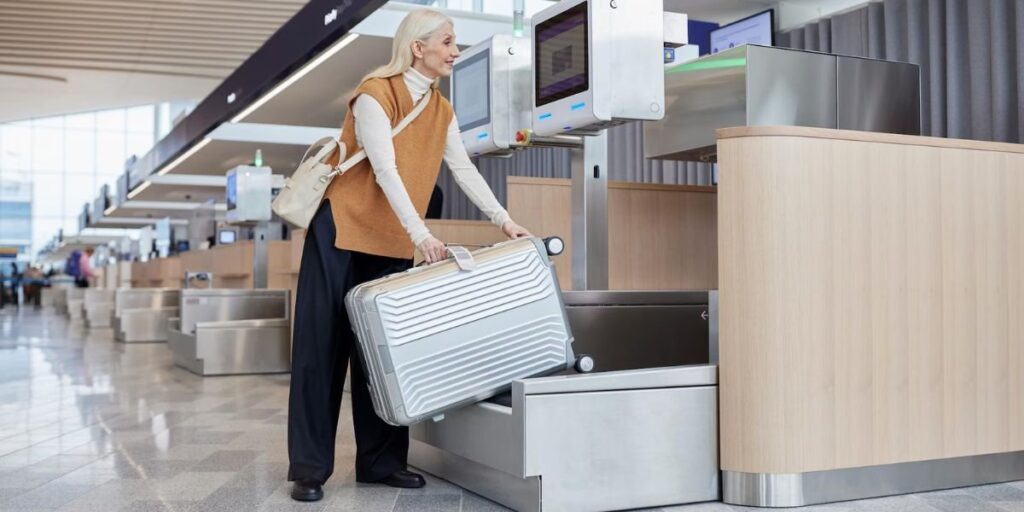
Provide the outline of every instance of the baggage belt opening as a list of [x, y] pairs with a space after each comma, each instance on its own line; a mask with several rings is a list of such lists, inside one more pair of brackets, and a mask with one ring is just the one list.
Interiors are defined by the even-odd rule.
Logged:
[[441, 422], [422, 422], [411, 427], [410, 464], [517, 510], [612, 510], [717, 500], [720, 494], [717, 443], [717, 366], [711, 364], [717, 352], [714, 306], [717, 292], [697, 291], [576, 291], [563, 293], [576, 353], [594, 357], [594, 372], [580, 375], [570, 370], [556, 375], [515, 381], [511, 391], [447, 414]]

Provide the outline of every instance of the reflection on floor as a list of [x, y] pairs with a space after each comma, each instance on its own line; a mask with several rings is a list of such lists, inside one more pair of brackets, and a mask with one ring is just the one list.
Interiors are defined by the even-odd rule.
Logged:
[[[7, 309], [0, 310], [0, 510], [124, 511], [249, 511], [253, 510], [352, 511], [485, 511], [506, 509], [443, 481], [429, 478], [426, 489], [409, 491], [355, 483], [352, 467], [351, 422], [343, 411], [336, 474], [325, 487], [326, 499], [316, 504], [298, 504], [288, 499], [286, 433], [287, 375], [201, 378], [174, 367], [165, 344], [124, 345], [113, 342], [110, 330], [89, 332], [51, 313]], [[813, 507], [804, 510], [872, 510], [1024, 512], [1024, 482]], [[712, 503], [671, 509], [698, 512], [751, 509]]]

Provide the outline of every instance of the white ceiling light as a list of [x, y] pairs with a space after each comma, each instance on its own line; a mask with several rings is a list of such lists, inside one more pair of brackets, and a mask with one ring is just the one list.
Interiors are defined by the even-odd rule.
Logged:
[[344, 48], [359, 36], [355, 33], [351, 33], [345, 37], [304, 66], [298, 71], [276, 86], [269, 92], [231, 119], [231, 123], [238, 123], [297, 81]]
[[148, 188], [152, 183], [149, 181], [144, 181], [141, 185], [133, 190], [127, 194], [127, 199], [132, 199]]
[[177, 158], [170, 163], [166, 165], [157, 172], [156, 175], [163, 176], [172, 170], [181, 163], [210, 143], [213, 140], [209, 138], [204, 138], [204, 139]]

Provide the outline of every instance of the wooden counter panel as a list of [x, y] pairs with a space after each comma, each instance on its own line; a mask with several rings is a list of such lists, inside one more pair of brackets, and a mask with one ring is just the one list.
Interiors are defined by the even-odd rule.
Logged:
[[[611, 182], [609, 187], [609, 285], [611, 289], [630, 290], [717, 289], [716, 193], [713, 187], [704, 187]], [[566, 251], [553, 259], [562, 289], [571, 289], [571, 180], [508, 177], [508, 209], [515, 220], [538, 236], [560, 235], [567, 243]]]
[[268, 248], [268, 272], [267, 281], [269, 289], [291, 289], [292, 274], [290, 273], [292, 244], [290, 241], [270, 241]]
[[1024, 153], [954, 144], [950, 147], [828, 137], [775, 136], [734, 137], [719, 141], [720, 366], [721, 456], [723, 470], [758, 473], [792, 473], [1024, 450], [1024, 227]]
[[214, 251], [209, 249], [198, 249], [185, 252], [180, 255], [182, 262], [182, 268], [183, 276], [185, 272], [213, 272], [214, 268]]

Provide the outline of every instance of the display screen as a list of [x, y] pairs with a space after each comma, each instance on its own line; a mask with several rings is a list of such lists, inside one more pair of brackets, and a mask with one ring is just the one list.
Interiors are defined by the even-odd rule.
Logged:
[[490, 63], [489, 53], [485, 51], [459, 62], [455, 66], [453, 75], [454, 99], [453, 106], [459, 122], [460, 132], [490, 123], [490, 99], [489, 69]]
[[235, 173], [227, 174], [226, 193], [227, 210], [234, 210], [237, 206], [237, 182]]
[[220, 230], [218, 233], [218, 238], [217, 243], [222, 245], [235, 243], [237, 240], [237, 232], [234, 230]]
[[774, 10], [768, 10], [763, 12], [711, 31], [711, 54], [746, 44], [753, 44], [767, 46], [774, 46]]
[[534, 36], [535, 46], [535, 89], [536, 105], [541, 106], [589, 89], [588, 20], [588, 2], [584, 2], [556, 16], [537, 25]]

